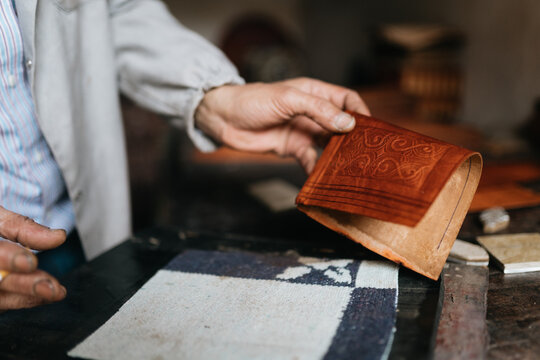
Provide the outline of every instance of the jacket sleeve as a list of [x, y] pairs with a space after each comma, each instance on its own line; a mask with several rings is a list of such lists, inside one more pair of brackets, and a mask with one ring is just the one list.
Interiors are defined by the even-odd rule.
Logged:
[[238, 74], [236, 69], [218, 49], [200, 36], [184, 27], [171, 15], [165, 5], [160, 0], [110, 0], [109, 2], [117, 69], [120, 90], [126, 95], [142, 106], [156, 112], [170, 117], [175, 124], [185, 127], [192, 141], [201, 151], [212, 151], [216, 147], [213, 142], [194, 126], [194, 113], [205, 92], [215, 87], [226, 84], [242, 84], [243, 80]]

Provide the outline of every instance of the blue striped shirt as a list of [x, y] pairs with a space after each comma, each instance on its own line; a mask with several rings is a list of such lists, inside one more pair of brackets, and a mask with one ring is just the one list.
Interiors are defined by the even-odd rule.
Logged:
[[24, 64], [23, 44], [15, 7], [12, 0], [0, 0], [0, 197], [0, 205], [9, 210], [32, 218], [37, 222], [52, 228], [62, 228], [69, 232], [74, 228], [75, 220], [72, 204], [67, 194], [65, 183], [59, 168], [38, 125], [36, 112]]

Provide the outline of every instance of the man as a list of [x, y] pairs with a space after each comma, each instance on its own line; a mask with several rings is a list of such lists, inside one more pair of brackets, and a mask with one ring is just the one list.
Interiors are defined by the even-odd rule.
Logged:
[[[271, 84], [244, 84], [235, 69], [217, 49], [176, 22], [159, 0], [0, 0], [0, 41], [2, 58], [0, 169], [2, 192], [0, 201], [0, 236], [9, 240], [0, 242], [0, 310], [29, 307], [65, 298], [66, 290], [55, 278], [37, 268], [37, 258], [21, 246], [37, 250], [51, 249], [60, 245], [75, 228], [80, 235], [87, 258], [92, 258], [130, 235], [129, 205], [125, 153], [118, 98], [118, 89], [141, 105], [169, 117], [175, 123], [186, 128], [195, 145], [203, 151], [212, 151], [218, 143], [245, 151], [262, 152], [272, 151], [285, 156], [294, 156], [309, 173], [316, 162], [314, 139], [329, 132], [348, 132], [354, 127], [354, 119], [342, 110], [350, 110], [367, 113], [367, 108], [355, 92], [311, 79], [297, 79]], [[52, 231], [45, 226], [62, 229]]]

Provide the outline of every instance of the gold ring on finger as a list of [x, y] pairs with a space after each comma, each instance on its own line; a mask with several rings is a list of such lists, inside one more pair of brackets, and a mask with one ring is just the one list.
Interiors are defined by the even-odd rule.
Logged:
[[10, 272], [5, 270], [0, 270], [0, 284], [10, 273]]

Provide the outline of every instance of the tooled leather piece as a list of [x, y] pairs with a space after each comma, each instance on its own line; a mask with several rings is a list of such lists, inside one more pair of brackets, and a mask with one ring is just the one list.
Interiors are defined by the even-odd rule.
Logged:
[[334, 136], [320, 158], [313, 172], [305, 183], [296, 200], [298, 209], [327, 227], [346, 236], [373, 251], [432, 279], [437, 279], [440, 274], [474, 196], [481, 175], [482, 161], [480, 154], [365, 116], [355, 114], [357, 125], [350, 134]]
[[347, 134], [333, 136], [316, 165], [314, 170], [305, 183], [296, 200], [297, 204], [307, 206], [316, 206], [370, 217], [381, 220], [414, 227], [422, 218], [451, 175], [464, 160], [474, 154], [472, 151], [425, 136], [364, 115], [352, 113], [356, 120], [356, 128]]

